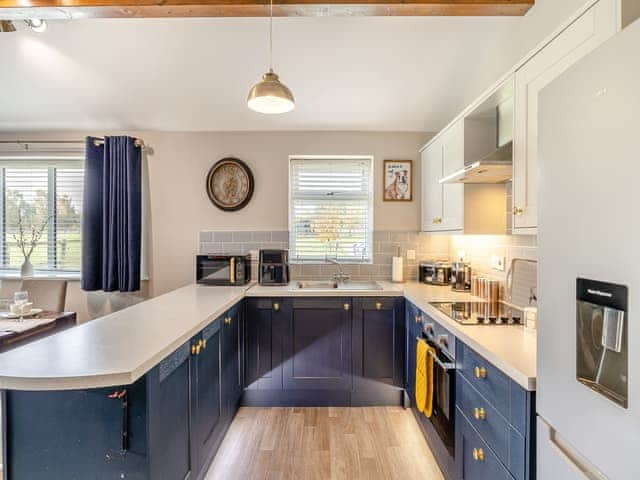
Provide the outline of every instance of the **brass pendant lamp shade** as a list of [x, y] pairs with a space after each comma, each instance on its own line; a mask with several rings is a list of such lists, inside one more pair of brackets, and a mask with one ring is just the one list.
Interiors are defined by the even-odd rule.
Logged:
[[279, 114], [289, 112], [295, 108], [295, 100], [289, 88], [280, 81], [278, 75], [273, 71], [272, 64], [272, 47], [273, 1], [271, 0], [270, 5], [270, 24], [269, 43], [270, 67], [268, 72], [263, 75], [262, 80], [254, 85], [249, 92], [247, 100], [247, 104], [250, 109], [257, 112], [267, 114]]
[[281, 83], [277, 74], [276, 75], [271, 68], [268, 72], [263, 75], [262, 80], [253, 86], [250, 91], [248, 97], [247, 102], [250, 109], [260, 113], [273, 114], [285, 113], [294, 109], [295, 105], [294, 97], [288, 87]]

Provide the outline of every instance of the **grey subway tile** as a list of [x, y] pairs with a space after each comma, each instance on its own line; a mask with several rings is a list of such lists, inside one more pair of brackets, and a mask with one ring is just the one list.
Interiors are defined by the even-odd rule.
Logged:
[[212, 232], [213, 234], [213, 240], [217, 242], [231, 242], [233, 239], [233, 233], [231, 232], [223, 231], [225, 232], [221, 232], [215, 231], [217, 232]]
[[272, 232], [270, 231], [254, 231], [253, 234], [252, 240], [255, 242], [268, 242], [272, 241]]
[[209, 231], [201, 231], [199, 236], [199, 240], [201, 243], [210, 242], [213, 240], [213, 232]]
[[253, 236], [251, 231], [235, 231], [232, 236], [233, 238], [233, 242], [236, 243], [241, 243], [248, 242], [252, 241]]
[[271, 234], [272, 238], [270, 239], [274, 242], [288, 242], [289, 238], [289, 232], [287, 231], [272, 231]]

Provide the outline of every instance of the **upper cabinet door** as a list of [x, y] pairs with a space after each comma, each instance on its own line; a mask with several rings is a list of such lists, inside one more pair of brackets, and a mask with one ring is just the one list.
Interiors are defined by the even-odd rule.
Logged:
[[617, 0], [601, 0], [586, 12], [516, 72], [515, 81], [515, 113], [513, 175], [513, 234], [535, 234], [537, 229], [538, 155], [538, 98], [541, 90], [577, 61], [615, 34], [618, 29]]
[[[442, 188], [442, 222], [440, 225], [440, 230], [447, 231], [462, 231], [464, 227], [464, 184], [440, 184]], [[462, 118], [442, 134], [443, 148], [442, 166], [443, 176], [448, 175], [464, 167], [464, 121]]]
[[442, 201], [443, 203], [442, 185], [437, 182], [442, 176], [442, 158], [443, 154], [442, 143], [442, 138], [438, 138], [422, 152], [422, 203], [421, 207], [422, 215], [422, 231], [427, 232], [438, 231], [442, 221], [443, 213]]

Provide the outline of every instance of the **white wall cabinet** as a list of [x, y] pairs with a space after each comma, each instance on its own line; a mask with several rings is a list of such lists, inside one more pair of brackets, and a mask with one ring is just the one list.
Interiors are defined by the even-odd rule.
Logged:
[[601, 0], [581, 16], [534, 56], [516, 72], [515, 81], [514, 107], [515, 111], [513, 172], [513, 234], [535, 234], [537, 226], [538, 186], [538, 148], [538, 98], [541, 90], [577, 61], [615, 34], [619, 29], [619, 0]]
[[462, 231], [464, 218], [464, 186], [460, 184], [440, 184], [439, 180], [443, 177], [464, 166], [464, 126], [463, 121], [459, 121], [442, 134], [439, 138], [433, 141], [422, 153], [422, 231], [427, 232], [447, 232]]

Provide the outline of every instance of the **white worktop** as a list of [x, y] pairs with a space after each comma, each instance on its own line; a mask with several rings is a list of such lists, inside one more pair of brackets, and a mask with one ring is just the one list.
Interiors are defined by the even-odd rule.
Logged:
[[136, 381], [171, 353], [245, 296], [258, 297], [321, 296], [404, 296], [526, 389], [535, 390], [536, 348], [535, 336], [516, 326], [462, 326], [428, 304], [433, 301], [468, 300], [472, 298], [469, 294], [452, 292], [448, 287], [429, 286], [415, 283], [399, 284], [379, 282], [383, 290], [357, 291], [333, 290], [299, 290], [291, 286], [271, 287], [252, 285], [241, 287], [214, 287], [190, 285], [4, 353], [0, 355], [0, 389], [31, 390], [61, 390], [95, 388], [130, 384]]
[[463, 325], [455, 321], [431, 305], [430, 302], [465, 301], [475, 299], [470, 294], [453, 292], [449, 288], [432, 286], [415, 283], [405, 285], [404, 292], [405, 298], [410, 301], [504, 373], [526, 390], [532, 391], [536, 390], [536, 332], [528, 332], [521, 326], [497, 325]]

